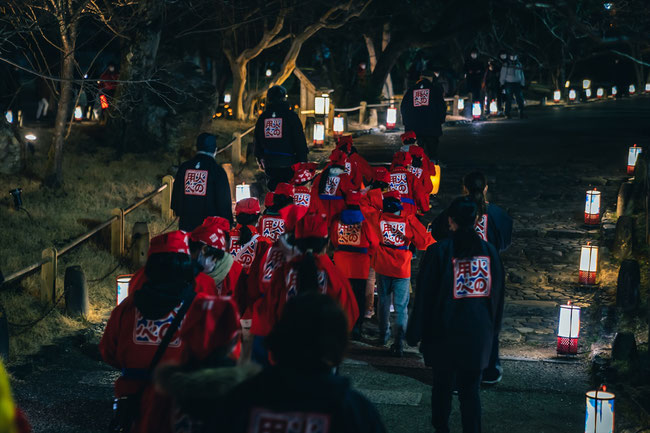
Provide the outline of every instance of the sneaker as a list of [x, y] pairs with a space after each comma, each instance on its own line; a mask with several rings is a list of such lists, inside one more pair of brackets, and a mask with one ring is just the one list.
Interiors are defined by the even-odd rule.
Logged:
[[498, 383], [502, 380], [502, 374], [501, 370], [496, 368], [486, 369], [483, 374], [482, 381], [481, 383], [485, 385], [494, 385]]

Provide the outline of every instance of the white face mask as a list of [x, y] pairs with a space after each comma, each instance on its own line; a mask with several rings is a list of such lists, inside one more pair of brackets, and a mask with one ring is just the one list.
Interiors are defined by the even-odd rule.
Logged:
[[344, 173], [345, 173], [345, 170], [337, 167], [332, 167], [334, 168], [331, 168], [329, 173], [331, 177], [332, 176], [339, 176]]
[[472, 59], [476, 59], [478, 55], [476, 53], [472, 53], [471, 56]]
[[212, 257], [205, 257], [201, 251], [197, 259], [198, 264], [203, 268], [203, 272], [207, 274], [208, 274], [213, 271], [216, 265], [216, 258], [212, 256]]
[[503, 60], [506, 60], [507, 59], [507, 55], [503, 54], [501, 56], [500, 54], [500, 58]]

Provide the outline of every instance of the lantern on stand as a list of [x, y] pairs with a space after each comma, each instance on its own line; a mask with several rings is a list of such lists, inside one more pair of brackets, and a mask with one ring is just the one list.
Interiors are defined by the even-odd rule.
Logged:
[[323, 116], [329, 114], [330, 100], [328, 93], [324, 93], [319, 96], [315, 96], [315, 114]]
[[247, 183], [243, 183], [239, 185], [236, 185], [236, 202], [238, 202], [241, 200], [246, 199], [251, 197], [250, 192], [250, 185], [246, 184]]
[[596, 284], [598, 265], [598, 246], [591, 245], [589, 241], [587, 244], [581, 247], [581, 251], [579, 273], [579, 285], [594, 285]]
[[559, 90], [555, 90], [553, 95], [553, 99], [555, 103], [559, 103], [561, 99], [561, 91]]
[[440, 187], [441, 177], [441, 169], [440, 165], [435, 165], [435, 174], [430, 176], [432, 187], [431, 195], [434, 195], [438, 193]]
[[5, 118], [8, 123], [13, 123], [13, 114], [12, 110], [7, 110], [5, 114]]
[[319, 122], [314, 124], [313, 141], [314, 145], [318, 147], [324, 145], [325, 131], [325, 129], [324, 124]]
[[613, 86], [612, 89], [612, 93], [611, 91], [612, 96], [616, 96], [618, 91], [617, 90], [617, 86]]
[[571, 101], [575, 101], [577, 96], [576, 91], [573, 89], [572, 88], [569, 92], [569, 100]]
[[458, 100], [458, 111], [460, 112], [464, 111], [465, 107], [464, 99], [460, 98]]
[[636, 93], [636, 89], [634, 84], [630, 84], [628, 90], [630, 95], [634, 95]]
[[79, 121], [83, 120], [83, 111], [81, 106], [76, 106], [75, 109], [74, 113], [74, 117], [75, 121]]
[[481, 103], [477, 101], [472, 104], [472, 117], [475, 119], [480, 119], [481, 115]]
[[558, 324], [557, 355], [577, 355], [578, 350], [578, 340], [580, 328], [580, 307], [574, 306], [570, 301], [565, 305], [560, 306], [559, 325]]
[[344, 133], [345, 131], [345, 120], [344, 118], [340, 116], [336, 116], [334, 119], [334, 123], [333, 127], [334, 131], [334, 135], [340, 135]]
[[615, 413], [614, 408], [615, 394], [606, 391], [606, 386], [602, 385], [599, 390], [589, 391], [586, 394], [586, 406], [585, 429], [585, 433], [614, 433], [614, 423]]
[[589, 89], [585, 89], [585, 96], [587, 99], [591, 98], [592, 94], [592, 92], [590, 88]]
[[596, 94], [598, 99], [599, 99], [603, 98], [604, 94], [604, 90], [602, 87], [597, 89], [597, 94]]
[[397, 109], [394, 107], [390, 107], [387, 109], [386, 126], [388, 130], [392, 130], [395, 128], [397, 120]]
[[590, 89], [591, 85], [591, 81], [587, 79], [586, 79], [584, 80], [583, 81], [583, 89]]
[[121, 302], [127, 298], [128, 294], [129, 285], [132, 278], [133, 274], [127, 275], [121, 275], [117, 276], [116, 281], [116, 305], [120, 305]]
[[494, 115], [498, 114], [498, 108], [496, 100], [492, 99], [490, 102], [489, 107], [489, 111], [490, 115]]
[[592, 226], [596, 226], [600, 224], [600, 207], [601, 193], [594, 188], [593, 190], [588, 190], [586, 193], [586, 203], [585, 208], [584, 221], [585, 225]]
[[227, 93], [225, 94], [224, 95], [224, 102], [225, 104], [229, 104], [231, 101], [231, 94]]
[[628, 155], [627, 172], [628, 175], [634, 174], [636, 162], [638, 158], [638, 155], [642, 153], [642, 148], [637, 146], [635, 143], [632, 147], [629, 147]]

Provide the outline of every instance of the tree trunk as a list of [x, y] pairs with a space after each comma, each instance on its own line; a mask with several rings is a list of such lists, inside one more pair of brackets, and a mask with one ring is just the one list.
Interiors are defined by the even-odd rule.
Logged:
[[233, 91], [231, 97], [231, 105], [233, 109], [233, 114], [237, 120], [246, 120], [246, 114], [251, 110], [244, 110], [244, 92], [247, 79], [247, 62], [243, 63], [239, 63], [235, 61], [230, 61], [230, 65], [233, 82]]
[[365, 93], [366, 98], [373, 101], [378, 99], [381, 94], [389, 74], [401, 54], [408, 48], [409, 42], [406, 38], [400, 38], [398, 43], [396, 38], [387, 45], [386, 49], [379, 58], [375, 68], [368, 81]]

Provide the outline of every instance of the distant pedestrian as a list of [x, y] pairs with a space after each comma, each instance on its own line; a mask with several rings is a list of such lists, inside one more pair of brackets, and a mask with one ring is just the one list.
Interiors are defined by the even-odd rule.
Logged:
[[38, 100], [36, 116], [36, 120], [40, 120], [42, 116], [43, 118], [47, 117], [51, 92], [48, 82], [43, 78], [39, 77], [37, 80], [37, 98]]
[[493, 100], [497, 105], [497, 112], [501, 90], [500, 77], [500, 71], [495, 61], [492, 60], [488, 62], [488, 67], [486, 70], [484, 77], [484, 86], [486, 94], [487, 100], [487, 105], [484, 110], [489, 113], [489, 108]]
[[504, 271], [496, 248], [480, 238], [474, 228], [478, 215], [476, 203], [470, 197], [460, 197], [450, 205], [448, 222], [453, 233], [451, 238], [438, 242], [428, 249], [421, 263], [416, 286], [415, 301], [407, 332], [407, 343], [412, 346], [420, 342], [420, 350], [424, 356], [425, 365], [433, 367], [432, 406], [432, 424], [437, 433], [449, 432], [448, 420], [451, 412], [452, 394], [455, 388], [459, 394], [463, 433], [481, 433], [481, 406], [479, 392], [482, 370], [487, 367], [492, 350], [494, 335], [499, 333], [503, 313]]
[[217, 145], [216, 138], [213, 134], [203, 133], [197, 137], [197, 153], [195, 157], [181, 164], [176, 174], [172, 196], [171, 207], [179, 218], [179, 230], [190, 232], [203, 223], [208, 216], [220, 216], [232, 223], [232, 206], [229, 180], [224, 170], [215, 160]]
[[516, 53], [509, 54], [509, 60], [502, 68], [500, 74], [500, 82], [502, 86], [504, 86], [506, 92], [505, 109], [505, 113], [508, 118], [511, 118], [511, 107], [513, 95], [516, 99], [520, 118], [525, 118], [524, 109], [523, 87], [525, 86], [525, 79], [522, 65], [520, 62]]
[[110, 62], [105, 71], [100, 75], [100, 79], [99, 88], [101, 93], [107, 95], [110, 99], [114, 96], [118, 83], [116, 82], [119, 78], [119, 73], [116, 69], [115, 63]]
[[471, 102], [478, 102], [482, 105], [482, 90], [485, 71], [485, 65], [482, 60], [479, 59], [478, 50], [472, 49], [470, 56], [465, 63], [465, 77], [468, 91], [471, 95]]
[[267, 176], [267, 184], [270, 190], [274, 191], [278, 183], [289, 183], [293, 177], [292, 165], [299, 162], [307, 162], [308, 150], [302, 123], [297, 113], [291, 110], [286, 101], [287, 93], [283, 86], [274, 86], [267, 91], [267, 107], [257, 120], [254, 133], [254, 153], [260, 166], [265, 172]]
[[425, 70], [415, 85], [407, 90], [401, 103], [400, 109], [406, 131], [414, 131], [417, 136], [418, 144], [425, 149], [426, 153], [431, 160], [438, 161], [438, 152], [439, 138], [442, 134], [442, 125], [446, 118], [446, 105], [443, 97], [442, 86], [434, 85], [432, 81], [433, 73]]

